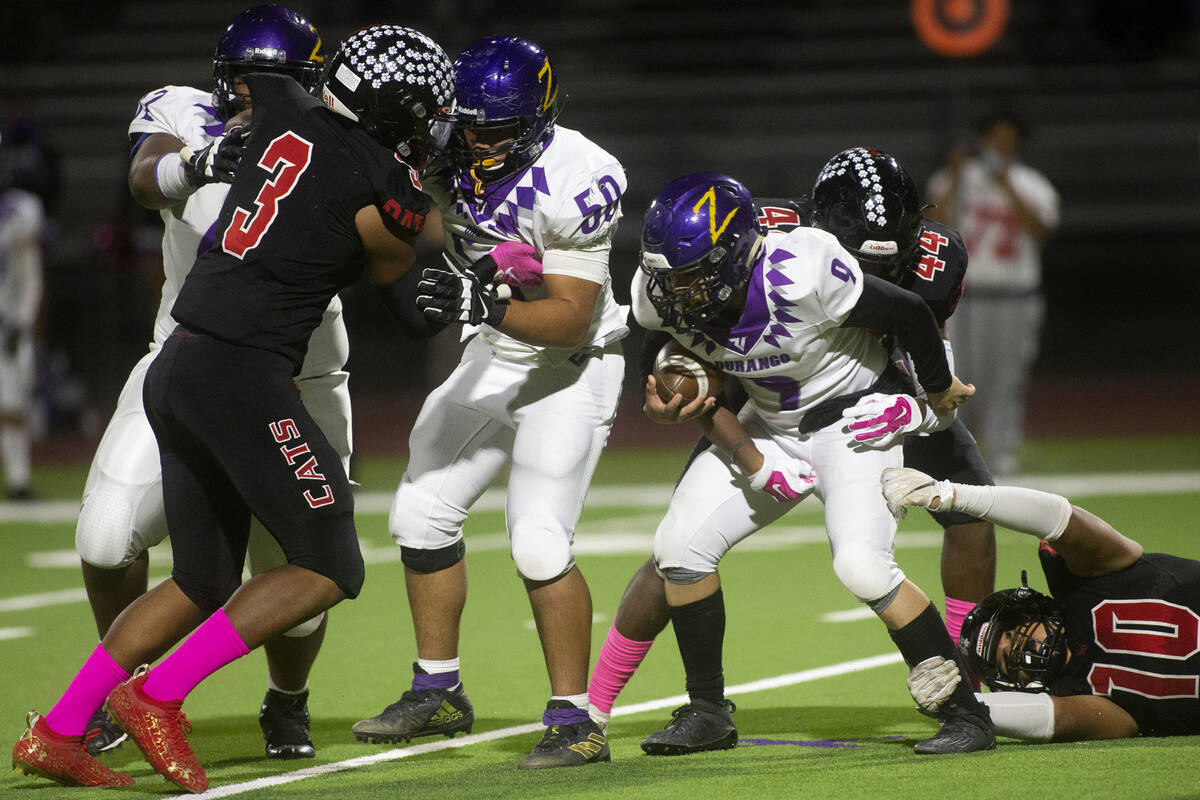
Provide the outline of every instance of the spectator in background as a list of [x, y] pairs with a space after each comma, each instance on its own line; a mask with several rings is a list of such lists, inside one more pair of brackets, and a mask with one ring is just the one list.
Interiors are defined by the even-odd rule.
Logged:
[[[35, 375], [33, 334], [42, 299], [43, 269], [40, 239], [44, 223], [43, 203], [37, 194], [24, 187], [26, 176], [22, 153], [10, 135], [0, 135], [0, 466], [3, 470], [7, 497], [11, 500], [28, 500], [34, 497], [30, 487], [32, 438], [30, 423]], [[12, 126], [6, 126], [4, 133], [8, 134]]]
[[960, 146], [951, 152], [947, 162], [930, 180], [927, 195], [936, 206], [925, 215], [961, 231], [971, 263], [971, 275], [960, 308], [948, 326], [956, 351], [956, 362], [976, 380], [977, 396], [959, 411], [966, 425], [978, 435], [996, 475], [1012, 475], [1019, 469], [1027, 384], [1039, 346], [1045, 302], [1041, 291], [1041, 249], [1059, 222], [1059, 196], [1047, 177], [1019, 160], [1027, 131], [1025, 123], [1011, 111], [993, 111], [977, 125], [977, 146], [972, 154]]

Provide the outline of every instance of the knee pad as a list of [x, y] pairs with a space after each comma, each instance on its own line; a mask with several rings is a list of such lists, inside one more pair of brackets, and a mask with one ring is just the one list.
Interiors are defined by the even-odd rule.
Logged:
[[511, 528], [511, 556], [521, 577], [529, 581], [544, 582], [562, 576], [574, 566], [572, 547], [568, 535], [560, 529], [551, 529], [540, 523], [534, 522], [527, 523], [517, 522]]
[[676, 585], [686, 585], [695, 584], [712, 573], [701, 572], [680, 567], [669, 567], [657, 571], [669, 582]]
[[894, 558], [865, 546], [852, 544], [840, 547], [833, 560], [833, 567], [836, 575], [860, 602], [869, 603], [885, 597], [903, 581], [905, 576], [896, 563]]
[[303, 638], [311, 635], [317, 631], [325, 618], [327, 612], [322, 612], [308, 620], [297, 625], [285, 632], [281, 635], [293, 638]]
[[76, 551], [83, 562], [102, 569], [115, 569], [127, 566], [135, 560], [140, 550], [134, 545], [133, 516], [133, 506], [125, 496], [111, 492], [95, 492], [87, 497], [83, 504], [77, 523], [76, 534]]
[[401, 546], [401, 560], [404, 565], [415, 572], [425, 574], [437, 572], [450, 568], [462, 560], [465, 554], [465, 540], [461, 539], [446, 547], [433, 550], [425, 550]]

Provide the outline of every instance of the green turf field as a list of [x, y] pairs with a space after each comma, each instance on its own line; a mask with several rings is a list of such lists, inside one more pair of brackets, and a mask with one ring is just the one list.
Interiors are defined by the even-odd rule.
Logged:
[[[1200, 737], [1061, 745], [1002, 743], [995, 752], [919, 759], [910, 746], [936, 727], [913, 709], [894, 648], [879, 622], [850, 613], [848, 622], [825, 617], [859, 607], [832, 574], [816, 501], [748, 541], [721, 564], [728, 612], [725, 667], [741, 743], [734, 751], [677, 758], [644, 757], [638, 741], [664, 724], [682, 691], [682, 673], [672, 635], [665, 633], [618, 703], [652, 709], [614, 717], [610, 730], [613, 763], [570, 770], [518, 772], [515, 763], [536, 741], [547, 688], [541, 653], [524, 592], [505, 549], [502, 513], [488, 495], [467, 526], [470, 594], [463, 624], [462, 675], [478, 716], [471, 736], [420, 740], [411, 747], [357, 744], [348, 730], [353, 721], [377, 713], [408, 687], [414, 651], [398, 553], [386, 531], [386, 496], [403, 465], [378, 459], [357, 465], [356, 476], [367, 491], [357, 520], [368, 565], [363, 595], [334, 609], [325, 648], [311, 678], [315, 762], [267, 762], [255, 716], [265, 687], [265, 664], [256, 652], [207, 680], [184, 707], [195, 727], [191, 741], [214, 786], [206, 796], [370, 798], [688, 797], [929, 798], [1179, 798], [1200, 796]], [[73, 551], [72, 500], [82, 487], [83, 469], [61, 468], [40, 473], [39, 485], [64, 502], [41, 506], [42, 522], [19, 518], [12, 506], [0, 506], [0, 535], [6, 557], [0, 565], [0, 748], [10, 748], [23, 729], [27, 709], [48, 710], [96, 642]], [[1200, 442], [1195, 439], [1031, 443], [1030, 461], [1039, 480], [1062, 480], [1056, 473], [1087, 473], [1091, 478], [1067, 483], [1078, 501], [1151, 549], [1200, 558], [1195, 519], [1200, 518]], [[683, 458], [679, 451], [606, 452], [577, 534], [578, 562], [592, 589], [595, 614], [593, 660], [629, 576], [646, 557], [665, 491]], [[924, 513], [912, 513], [897, 537], [897, 559], [910, 576], [940, 602], [938, 579], [940, 533]], [[104, 760], [139, 781], [129, 790], [103, 790], [106, 797], [160, 797], [176, 793], [128, 745]], [[1014, 586], [1022, 567], [1041, 589], [1033, 538], [1000, 531], [998, 582]], [[100, 795], [100, 789], [71, 789], [8, 772], [0, 774], [0, 798], [49, 799]], [[1144, 494], [1156, 471], [1173, 473], [1171, 492]], [[161, 548], [152, 555], [152, 581], [166, 576], [170, 554]], [[1143, 472], [1137, 482], [1105, 479], [1108, 472]]]

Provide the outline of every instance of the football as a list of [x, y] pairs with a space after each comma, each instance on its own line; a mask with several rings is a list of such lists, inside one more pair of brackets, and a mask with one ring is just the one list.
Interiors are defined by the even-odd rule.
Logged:
[[724, 375], [715, 367], [699, 358], [673, 339], [664, 345], [656, 355], [653, 372], [657, 393], [664, 402], [668, 402], [676, 394], [683, 395], [683, 406], [699, 397], [721, 395], [724, 383]]

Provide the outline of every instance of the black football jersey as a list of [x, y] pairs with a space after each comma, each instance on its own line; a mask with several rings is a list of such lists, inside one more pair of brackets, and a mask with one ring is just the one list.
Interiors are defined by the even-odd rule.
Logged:
[[[947, 319], [952, 315], [963, 293], [968, 260], [964, 243], [957, 232], [940, 223], [925, 218], [922, 223], [918, 256], [913, 265], [902, 274], [899, 285], [921, 296], [931, 308], [940, 327], [944, 327]], [[754, 202], [758, 215], [758, 221], [765, 231], [789, 231], [800, 226], [808, 226], [811, 218], [812, 201], [806, 195], [794, 198], [755, 198]]]
[[1051, 694], [1062, 696], [1089, 694], [1107, 697], [1134, 717], [1143, 735], [1200, 735], [1200, 561], [1156, 553], [1146, 554], [1125, 570], [1086, 580], [1070, 573], [1060, 557], [1050, 547], [1042, 547], [1040, 555], [1051, 593], [1063, 605], [1070, 657], [1064, 673], [1050, 686]]
[[236, 344], [276, 352], [290, 359], [298, 371], [306, 351], [308, 339], [335, 293], [356, 281], [365, 265], [363, 246], [355, 225], [356, 212], [372, 204], [396, 218], [406, 214], [424, 214], [428, 207], [414, 208], [412, 185], [421, 186], [415, 172], [355, 123], [334, 113], [287, 76], [255, 74], [246, 77], [253, 99], [254, 114], [251, 135], [218, 220], [214, 246], [199, 257], [185, 281], [172, 311], [176, 320], [188, 328]]

